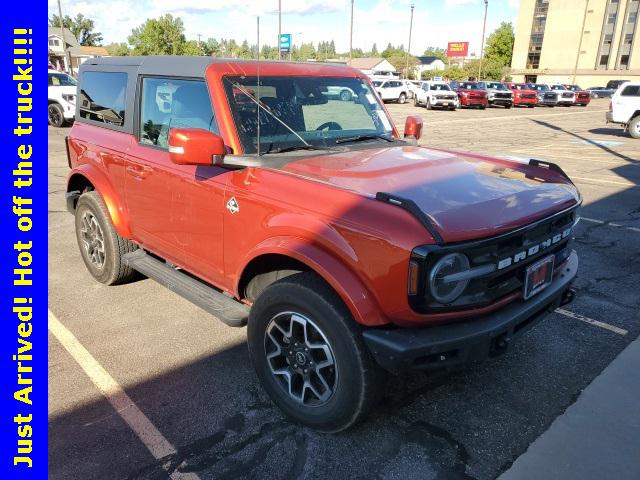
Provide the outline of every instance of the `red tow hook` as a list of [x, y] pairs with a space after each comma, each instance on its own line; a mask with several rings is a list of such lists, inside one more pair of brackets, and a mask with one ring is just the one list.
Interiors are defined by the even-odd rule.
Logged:
[[576, 294], [576, 290], [573, 288], [568, 288], [563, 294], [560, 302], [560, 306], [562, 306], [566, 305], [570, 303], [574, 300]]

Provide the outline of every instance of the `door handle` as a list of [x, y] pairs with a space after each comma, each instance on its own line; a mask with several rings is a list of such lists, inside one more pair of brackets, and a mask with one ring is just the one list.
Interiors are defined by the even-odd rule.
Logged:
[[130, 165], [126, 167], [126, 172], [130, 175], [134, 177], [139, 179], [143, 179], [149, 176], [153, 172], [152, 168], [144, 166], [138, 166]]

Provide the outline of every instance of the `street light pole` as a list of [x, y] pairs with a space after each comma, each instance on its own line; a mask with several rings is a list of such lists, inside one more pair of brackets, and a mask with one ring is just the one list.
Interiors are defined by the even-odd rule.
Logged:
[[61, 34], [62, 45], [63, 53], [68, 62], [69, 72], [73, 76], [73, 68], [71, 62], [71, 57], [70, 52], [67, 51], [64, 30], [64, 25], [60, 0], [57, 1], [58, 5], [59, 15]]
[[354, 4], [354, 0], [351, 0], [351, 12], [350, 29], [349, 58], [351, 64], [352, 56], [352, 46], [353, 32]]
[[409, 58], [411, 45], [412, 29], [412, 25], [414, 8], [414, 4], [411, 4], [411, 11], [410, 22], [409, 37], [408, 46], [406, 54], [405, 78], [408, 78], [409, 68]]
[[581, 49], [586, 21], [589, 2], [589, 0], [586, 0], [585, 8], [584, 13], [582, 25], [576, 58], [576, 59], [573, 71], [572, 79], [571, 83], [572, 85], [576, 83], [576, 78]]
[[282, 59], [281, 54], [280, 42], [281, 36], [281, 0], [278, 0], [278, 39], [277, 43], [278, 53], [278, 59], [280, 60]]
[[480, 55], [479, 70], [478, 77], [477, 81], [482, 79], [482, 70], [483, 56], [485, 39], [486, 23], [487, 16], [488, 0], [484, 0], [485, 9], [484, 13], [484, 17], [482, 35], [481, 48]]

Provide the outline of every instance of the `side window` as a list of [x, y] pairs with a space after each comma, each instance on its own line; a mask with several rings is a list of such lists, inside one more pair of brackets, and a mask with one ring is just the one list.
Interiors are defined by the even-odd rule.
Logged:
[[208, 130], [215, 133], [219, 133], [218, 128], [205, 82], [200, 80], [189, 80], [147, 77], [142, 79], [140, 131], [140, 143], [168, 148], [168, 136], [170, 128], [198, 128]]
[[621, 96], [633, 96], [637, 97], [640, 96], [640, 85], [627, 85], [621, 93]]
[[79, 109], [81, 119], [82, 118], [118, 126], [123, 126], [125, 118], [125, 108], [127, 81], [127, 74], [120, 72], [93, 72], [89, 71], [82, 74], [81, 83]]

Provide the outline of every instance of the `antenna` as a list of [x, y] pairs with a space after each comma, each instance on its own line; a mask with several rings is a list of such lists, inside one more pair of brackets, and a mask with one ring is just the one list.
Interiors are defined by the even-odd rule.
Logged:
[[[259, 16], [257, 16], [257, 74], [257, 85], [256, 87], [258, 100], [260, 99], [260, 23]], [[260, 110], [261, 106], [259, 100], [257, 106], [257, 152], [259, 157], [261, 155], [260, 134]]]

